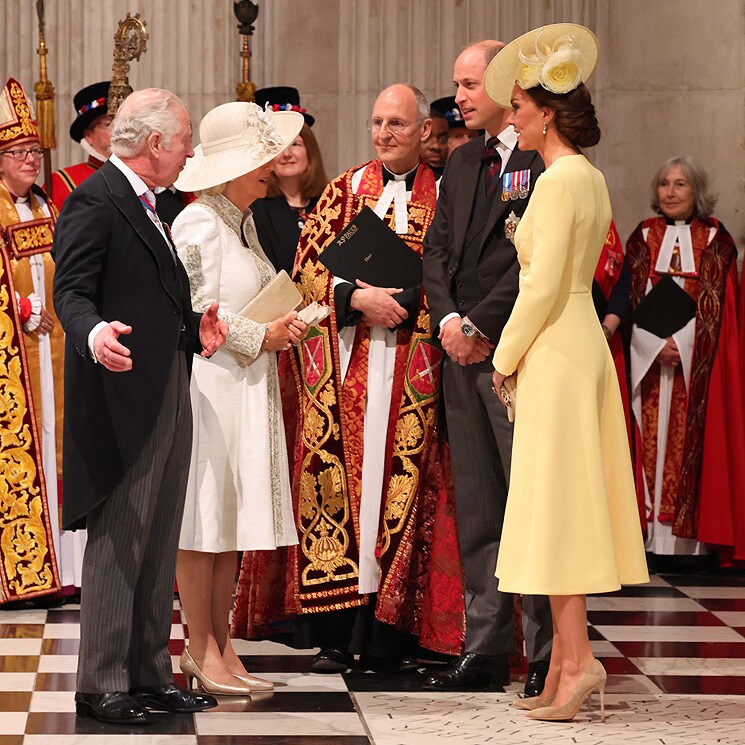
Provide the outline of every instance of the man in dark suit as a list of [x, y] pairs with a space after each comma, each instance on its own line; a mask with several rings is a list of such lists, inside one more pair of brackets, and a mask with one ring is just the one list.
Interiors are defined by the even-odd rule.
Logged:
[[[507, 495], [512, 443], [512, 426], [491, 384], [491, 353], [512, 310], [518, 291], [519, 266], [511, 237], [543, 165], [535, 151], [518, 151], [516, 132], [504, 123], [508, 112], [491, 101], [482, 88], [486, 66], [504, 44], [486, 40], [467, 47], [455, 61], [456, 100], [468, 129], [486, 129], [486, 141], [479, 137], [453, 151], [442, 178], [436, 214], [424, 242], [424, 277], [433, 330], [439, 327], [439, 337], [446, 355], [443, 359], [443, 393], [451, 450], [461, 556], [466, 579], [466, 651], [445, 670], [430, 676], [424, 686], [438, 691], [509, 683], [508, 655], [515, 643], [513, 596], [499, 592], [494, 574]], [[550, 656], [552, 625], [547, 597], [523, 597], [525, 637], [530, 666], [525, 695], [537, 695], [542, 690]]]
[[217, 705], [212, 697], [193, 694], [174, 686], [169, 648], [176, 555], [188, 469], [192, 430], [188, 377], [194, 352], [210, 356], [223, 342], [228, 328], [218, 319], [216, 302], [203, 316], [192, 312], [187, 275], [154, 208], [153, 187], [172, 184], [193, 152], [188, 113], [176, 95], [156, 88], [135, 92], [122, 105], [112, 125], [113, 156], [67, 198], [55, 234], [54, 305], [66, 333], [63, 524], [65, 529], [88, 528], [81, 598], [81, 638], [77, 679], [76, 710], [79, 715], [114, 723], [147, 723], [147, 709], [193, 713]]

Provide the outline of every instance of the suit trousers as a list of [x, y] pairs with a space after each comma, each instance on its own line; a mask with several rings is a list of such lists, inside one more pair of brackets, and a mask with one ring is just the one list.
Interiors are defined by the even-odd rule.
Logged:
[[[495, 571], [509, 483], [513, 428], [507, 417], [506, 409], [492, 389], [492, 359], [462, 367], [446, 356], [443, 360], [443, 393], [450, 444], [461, 560], [466, 580], [465, 596], [466, 624], [465, 651], [485, 655], [498, 655], [512, 652], [515, 644], [514, 605], [512, 594], [499, 592]], [[523, 596], [523, 623], [528, 661], [549, 660], [552, 640], [552, 623], [548, 598], [544, 596]]]
[[125, 692], [136, 686], [165, 684], [173, 681], [172, 665], [168, 647], [171, 629], [176, 558], [187, 483], [192, 434], [192, 417], [185, 352], [176, 352], [155, 427], [138, 457], [123, 479], [87, 517], [88, 540], [83, 563], [80, 624], [81, 639], [77, 675], [77, 690], [84, 693]]

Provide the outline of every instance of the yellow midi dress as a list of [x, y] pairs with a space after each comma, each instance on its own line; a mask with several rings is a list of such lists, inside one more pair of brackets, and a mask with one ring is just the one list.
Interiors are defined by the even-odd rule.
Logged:
[[514, 235], [521, 269], [518, 299], [493, 356], [495, 369], [506, 375], [517, 371], [517, 399], [510, 485], [496, 571], [500, 591], [527, 594], [581, 594], [614, 591], [622, 585], [649, 581], [637, 507], [622, 403], [614, 364], [594, 308], [591, 293], [592, 280], [611, 219], [610, 203], [603, 175], [580, 154], [560, 157], [538, 178], [531, 200]]

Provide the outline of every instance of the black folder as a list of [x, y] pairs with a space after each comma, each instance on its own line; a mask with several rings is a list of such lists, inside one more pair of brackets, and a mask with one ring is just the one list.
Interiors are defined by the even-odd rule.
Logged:
[[666, 275], [660, 279], [650, 292], [643, 298], [637, 307], [632, 313], [632, 319], [635, 324], [661, 338], [667, 338], [682, 328], [695, 316], [697, 307], [696, 301], [677, 284], [670, 275]]
[[406, 289], [422, 283], [423, 276], [422, 259], [366, 205], [360, 212], [320, 254], [319, 259], [333, 275], [353, 283], [358, 279], [378, 287], [399, 287]]

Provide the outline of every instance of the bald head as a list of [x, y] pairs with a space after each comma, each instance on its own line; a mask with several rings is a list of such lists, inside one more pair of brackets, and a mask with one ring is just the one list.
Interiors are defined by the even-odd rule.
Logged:
[[468, 50], [475, 50], [483, 56], [485, 67], [491, 62], [500, 50], [506, 46], [505, 42], [489, 39], [469, 43], [462, 51], [465, 52]]
[[141, 153], [149, 136], [156, 132], [160, 134], [165, 147], [169, 147], [171, 140], [181, 126], [184, 117], [188, 118], [188, 114], [182, 101], [173, 93], [163, 89], [149, 88], [134, 92], [127, 97], [120, 107], [111, 125], [111, 150], [121, 158], [131, 158]]
[[372, 118], [372, 143], [377, 156], [390, 171], [396, 174], [402, 174], [416, 166], [419, 160], [420, 143], [430, 135], [429, 103], [419, 89], [406, 83], [399, 83], [390, 86], [382, 91], [377, 98], [373, 107]]

